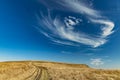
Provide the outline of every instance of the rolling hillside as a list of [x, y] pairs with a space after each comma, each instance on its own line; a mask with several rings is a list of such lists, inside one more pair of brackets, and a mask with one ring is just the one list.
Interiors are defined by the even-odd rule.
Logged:
[[1, 62], [0, 65], [0, 80], [120, 80], [120, 70], [109, 70], [95, 69], [91, 68], [88, 66], [84, 64], [71, 64], [61, 63], [53, 62], [37, 61], [19, 61], [17, 62]]

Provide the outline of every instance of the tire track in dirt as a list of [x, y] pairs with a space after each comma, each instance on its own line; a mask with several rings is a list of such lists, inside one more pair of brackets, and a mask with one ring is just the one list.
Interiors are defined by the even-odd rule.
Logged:
[[50, 80], [49, 77], [49, 75], [47, 69], [43, 68], [41, 70], [41, 76], [40, 80]]
[[24, 79], [25, 80], [34, 80], [35, 76], [38, 74], [38, 70], [36, 69], [33, 73]]
[[34, 68], [36, 68], [35, 72], [31, 75], [24, 79], [25, 80], [49, 80], [49, 76], [46, 68], [38, 66], [37, 66], [33, 64]]

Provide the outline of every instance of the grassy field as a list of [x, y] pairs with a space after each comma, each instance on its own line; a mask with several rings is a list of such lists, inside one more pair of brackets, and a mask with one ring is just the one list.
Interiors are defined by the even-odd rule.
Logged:
[[89, 66], [82, 64], [73, 64], [59, 63], [53, 62], [37, 61], [20, 61], [18, 62], [1, 62], [0, 65], [0, 80], [120, 80], [120, 70], [111, 70], [95, 69], [89, 67]]

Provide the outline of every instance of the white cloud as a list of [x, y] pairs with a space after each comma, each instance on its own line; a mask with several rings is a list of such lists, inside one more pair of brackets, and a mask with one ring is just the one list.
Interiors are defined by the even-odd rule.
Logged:
[[100, 58], [94, 58], [96, 59], [91, 59], [91, 63], [89, 63], [95, 66], [99, 66], [104, 64], [104, 61]]
[[101, 36], [104, 37], [106, 37], [114, 32], [113, 30], [114, 26], [115, 26], [113, 22], [106, 20], [101, 20], [97, 19], [99, 20], [95, 19], [91, 19], [91, 20], [93, 23], [97, 23], [102, 25], [102, 32]]
[[[56, 0], [51, 0], [47, 1], [42, 1], [43, 4], [43, 2], [47, 4], [44, 4], [49, 8], [52, 9], [62, 10], [67, 11], [65, 10], [78, 13], [87, 15], [92, 16], [99, 17], [101, 16], [97, 14], [99, 14], [99, 12], [89, 7], [88, 8], [88, 4], [86, 4], [81, 0], [62, 0], [56, 1], [58, 0], [54, 1]], [[53, 5], [48, 4], [49, 2], [49, 1], [53, 3], [54, 4], [55, 4], [55, 6]], [[89, 3], [89, 5], [90, 5], [90, 4]], [[56, 6], [57, 6], [57, 7], [56, 8]]]
[[63, 0], [66, 2], [64, 3], [63, 4], [63, 5], [68, 7], [70, 11], [71, 10], [75, 12], [87, 15], [95, 17], [100, 17], [99, 13], [95, 10], [91, 8], [90, 8], [82, 2], [79, 0]]
[[53, 42], [64, 45], [75, 46], [80, 46], [71, 42], [67, 42], [54, 39], [52, 39]]
[[[69, 40], [69, 41], [77, 43], [81, 43], [87, 45], [89, 45], [93, 47], [97, 47], [105, 43], [107, 41], [105, 39], [92, 37], [88, 36], [85, 34], [81, 32], [78, 33], [71, 29], [66, 28], [64, 24], [60, 21], [58, 17], [55, 18], [55, 20], [51, 20], [51, 18], [45, 17], [42, 18], [46, 20], [41, 20], [43, 21], [47, 21], [45, 22], [44, 23], [44, 24], [47, 28], [49, 30], [53, 33], [51, 34], [54, 35], [54, 37], [63, 39], [64, 40]], [[62, 41], [58, 40], [60, 41], [52, 39], [53, 41], [59, 43], [64, 44], [65, 43], [66, 44], [67, 43], [68, 45], [68, 42], [64, 41]], [[42, 32], [44, 35], [48, 37], [50, 34], [47, 34], [46, 32], [46, 34]], [[71, 44], [70, 42], [69, 43]]]
[[[82, 44], [92, 46], [94, 48], [102, 45], [106, 43], [107, 41], [106, 37], [107, 37], [115, 31], [113, 31], [114, 25], [114, 23], [113, 22], [109, 20], [105, 20], [99, 12], [91, 8], [90, 8], [79, 0], [62, 0], [58, 1], [50, 0], [52, 3], [52, 1], [56, 3], [56, 7], [55, 7], [56, 9], [57, 5], [62, 7], [60, 9], [71, 11], [77, 13], [81, 14], [87, 17], [90, 22], [100, 25], [101, 29], [102, 32], [100, 36], [90, 36], [85, 33], [79, 31], [79, 32], [74, 31], [75, 25], [80, 24], [78, 23], [82, 22], [82, 19], [77, 18], [73, 16], [71, 16], [65, 17], [63, 21], [61, 21], [61, 19], [59, 15], [57, 16], [53, 19], [51, 18], [50, 11], [48, 11], [48, 15], [44, 15], [43, 13], [39, 14], [41, 15], [41, 18], [37, 17], [39, 22], [40, 27], [43, 27], [40, 29], [41, 33], [42, 33], [46, 36], [50, 38], [51, 38], [51, 40], [55, 42], [60, 44], [71, 45], [75, 45], [75, 46], [79, 44]], [[59, 11], [59, 8], [57, 8], [58, 9]], [[87, 24], [86, 26], [88, 26]], [[45, 1], [44, 2], [45, 4]]]
[[60, 20], [56, 19], [54, 23], [54, 24], [56, 27], [56, 29], [58, 33], [57, 33], [59, 36], [60, 37], [63, 39], [75, 42], [80, 43], [87, 45], [90, 45], [94, 47], [98, 47], [98, 46], [103, 44], [107, 41], [105, 39], [99, 38], [95, 38], [88, 36], [85, 34], [81, 32], [78, 33], [72, 30], [70, 30], [64, 27], [66, 26], [63, 24], [59, 24], [62, 23], [58, 21]]

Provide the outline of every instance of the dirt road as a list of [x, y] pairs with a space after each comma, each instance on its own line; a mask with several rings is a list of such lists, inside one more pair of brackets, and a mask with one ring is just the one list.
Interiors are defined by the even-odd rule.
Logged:
[[49, 80], [49, 76], [46, 68], [34, 65], [33, 66], [37, 69], [32, 73], [34, 74], [32, 74], [23, 80]]
[[0, 64], [0, 80], [120, 80], [120, 70], [111, 70], [97, 69], [89, 68], [88, 66], [81, 64], [78, 65], [72, 64], [59, 63], [51, 62], [33, 61], [26, 62], [28, 61], [24, 62], [5, 62]]
[[29, 70], [24, 73], [18, 75], [13, 78], [6, 79], [9, 80], [49, 80], [49, 75], [46, 68], [34, 65], [35, 64], [30, 65], [34, 67], [33, 68]]

